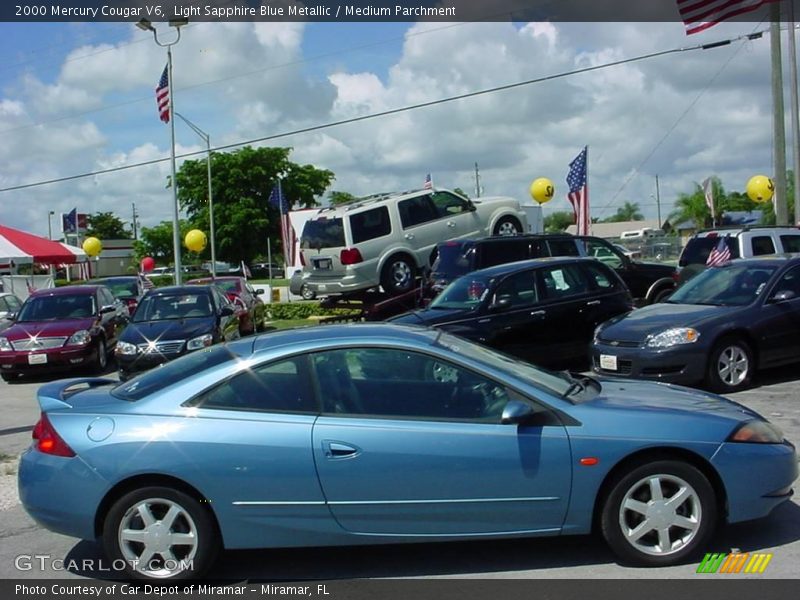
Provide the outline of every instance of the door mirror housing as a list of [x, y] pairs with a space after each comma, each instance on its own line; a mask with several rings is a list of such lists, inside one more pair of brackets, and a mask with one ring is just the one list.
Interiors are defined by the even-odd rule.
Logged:
[[534, 423], [537, 413], [530, 404], [517, 400], [510, 400], [504, 408], [501, 418], [501, 424], [514, 424], [521, 425]]
[[260, 289], [256, 289], [254, 290], [254, 294], [257, 296], [263, 295], [265, 292], [265, 290], [261, 288]]
[[501, 312], [509, 309], [512, 304], [510, 298], [501, 298], [492, 303], [487, 309], [491, 312]]
[[223, 317], [233, 315], [235, 311], [233, 307], [229, 305], [227, 305], [222, 307], [219, 314]]
[[106, 305], [100, 308], [100, 314], [105, 314], [114, 312], [118, 309], [113, 305]]
[[793, 299], [797, 297], [795, 292], [791, 290], [779, 290], [772, 296], [772, 301], [776, 303], [782, 302]]
[[477, 208], [474, 203], [470, 200], [468, 200], [467, 203], [467, 210], [470, 212], [476, 212], [477, 210]]

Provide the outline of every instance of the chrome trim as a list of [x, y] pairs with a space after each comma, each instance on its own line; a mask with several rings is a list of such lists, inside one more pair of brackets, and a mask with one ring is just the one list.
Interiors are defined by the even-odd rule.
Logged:
[[30, 337], [26, 339], [13, 340], [9, 340], [14, 351], [34, 351], [62, 347], [69, 337], [62, 337], [45, 337], [41, 338], [35, 337]]
[[329, 501], [328, 504], [337, 506], [350, 505], [386, 505], [409, 504], [438, 504], [461, 503], [498, 502], [521, 502], [556, 501], [561, 499], [558, 497], [530, 497], [526, 498], [489, 498], [467, 499], [441, 499], [419, 500], [397, 500], [375, 501]]
[[231, 503], [236, 506], [291, 506], [300, 505], [305, 506], [309, 505], [314, 506], [325, 506], [325, 501], [298, 501], [294, 502], [280, 501], [235, 501]]
[[544, 533], [558, 533], [563, 530], [560, 528], [542, 528], [536, 529], [484, 532], [469, 532], [439, 533], [435, 534], [427, 533], [394, 533], [390, 532], [382, 533], [371, 533], [347, 531], [348, 534], [357, 536], [372, 537], [422, 538], [455, 538], [462, 539], [466, 537], [518, 536], [523, 536], [531, 534]]

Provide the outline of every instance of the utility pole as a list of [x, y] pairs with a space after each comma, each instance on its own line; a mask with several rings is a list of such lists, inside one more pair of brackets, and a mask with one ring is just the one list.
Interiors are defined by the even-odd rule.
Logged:
[[771, 47], [771, 70], [773, 105], [773, 144], [774, 166], [775, 172], [773, 176], [775, 197], [773, 201], [777, 225], [788, 225], [786, 186], [786, 178], [785, 133], [782, 70], [780, 30], [780, 3], [771, 3], [770, 41]]
[[661, 228], [663, 224], [661, 220], [660, 198], [659, 183], [659, 177], [656, 173], [655, 177], [656, 197], [657, 208], [658, 224], [659, 228]]
[[476, 198], [480, 198], [481, 196], [480, 176], [479, 171], [478, 164], [479, 163], [475, 162], [475, 190]]
[[[792, 217], [795, 225], [800, 224], [800, 102], [798, 98], [798, 85], [795, 32], [795, 19], [793, 2], [788, 2], [789, 18], [788, 39], [789, 43], [790, 65], [791, 111], [793, 169], [793, 178], [794, 188], [793, 192], [794, 214], [787, 216], [791, 221]], [[788, 197], [787, 199], [787, 213], [788, 211]]]
[[132, 202], [132, 228], [133, 232], [134, 240], [138, 240], [137, 219], [138, 216], [136, 211], [135, 202]]

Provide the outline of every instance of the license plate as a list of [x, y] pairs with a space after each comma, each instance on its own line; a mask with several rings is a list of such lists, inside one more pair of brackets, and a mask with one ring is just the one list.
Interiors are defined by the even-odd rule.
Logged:
[[616, 371], [618, 369], [617, 362], [617, 357], [613, 355], [600, 354], [600, 368], [606, 370]]
[[319, 259], [314, 261], [315, 267], [322, 270], [330, 270], [332, 267], [332, 259]]
[[28, 363], [32, 365], [37, 364], [47, 364], [47, 354], [28, 354]]

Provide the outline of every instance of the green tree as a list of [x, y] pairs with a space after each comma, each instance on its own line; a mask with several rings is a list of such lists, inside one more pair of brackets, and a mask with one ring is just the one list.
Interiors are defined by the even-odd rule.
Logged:
[[[316, 197], [322, 195], [335, 177], [331, 171], [294, 163], [289, 160], [290, 148], [253, 148], [248, 146], [231, 153], [212, 153], [212, 180], [215, 224], [216, 254], [218, 258], [237, 265], [240, 261], [251, 261], [253, 257], [266, 253], [268, 238], [272, 240], [272, 254], [280, 253], [280, 209], [269, 203], [270, 194], [280, 175], [283, 193], [291, 209], [317, 206]], [[181, 207], [185, 209], [192, 224], [208, 234], [209, 230], [207, 175], [206, 159], [185, 161], [177, 174], [178, 196]]]
[[557, 212], [554, 212], [544, 217], [543, 225], [546, 233], [556, 233], [565, 231], [567, 227], [575, 223], [574, 215], [572, 212], [564, 211]]
[[643, 220], [644, 218], [639, 206], [638, 203], [625, 202], [624, 205], [618, 208], [616, 213], [602, 222], [609, 222], [607, 223], [616, 222], [622, 222]]
[[102, 240], [109, 239], [132, 239], [132, 234], [125, 227], [124, 223], [112, 212], [100, 212], [87, 216], [87, 227], [86, 235], [96, 237]]
[[470, 198], [470, 197], [462, 188], [458, 187], [455, 187], [453, 191], [458, 194], [464, 197], [465, 198]]
[[[698, 228], [712, 227], [712, 219], [711, 212], [706, 202], [704, 191], [700, 185], [694, 183], [694, 190], [691, 194], [681, 193], [676, 202], [676, 210], [671, 213], [669, 219], [674, 224], [690, 221]], [[752, 201], [746, 194], [739, 192], [727, 193], [718, 177], [712, 177], [711, 181], [716, 221], [720, 222], [724, 213], [732, 211], [746, 211], [761, 210], [765, 212], [764, 218], [768, 219], [768, 213], [772, 213], [771, 204], [759, 204]]]
[[[141, 227], [139, 240], [134, 242], [134, 251], [137, 262], [148, 255], [164, 266], [174, 264], [173, 226], [172, 221], [163, 221], [154, 227]], [[183, 241], [187, 232], [194, 228], [188, 220], [180, 220], [180, 237], [182, 248], [181, 257], [187, 259], [181, 261], [190, 264], [197, 260], [200, 256], [183, 247]]]
[[356, 196], [348, 192], [336, 191], [332, 191], [329, 193], [329, 197], [331, 205], [335, 205], [347, 203], [352, 201], [356, 199]]

